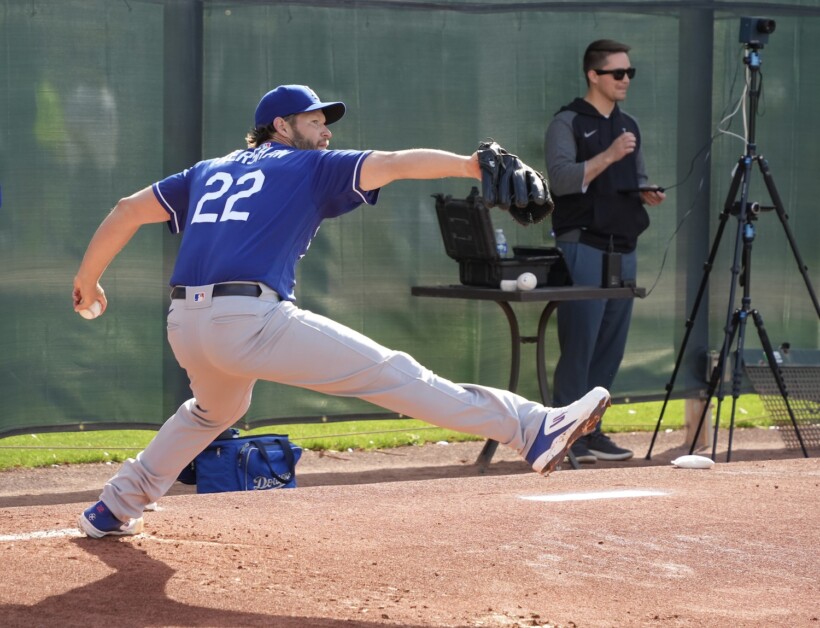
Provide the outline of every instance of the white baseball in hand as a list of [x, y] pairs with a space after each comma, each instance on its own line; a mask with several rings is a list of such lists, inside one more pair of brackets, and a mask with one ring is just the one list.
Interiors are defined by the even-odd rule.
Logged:
[[517, 279], [517, 287], [521, 290], [530, 290], [534, 289], [537, 285], [537, 279], [534, 274], [529, 272], [525, 272], [520, 275]]
[[79, 310], [79, 314], [84, 318], [90, 320], [95, 318], [99, 316], [102, 311], [102, 307], [100, 301], [94, 301], [90, 307], [86, 309]]

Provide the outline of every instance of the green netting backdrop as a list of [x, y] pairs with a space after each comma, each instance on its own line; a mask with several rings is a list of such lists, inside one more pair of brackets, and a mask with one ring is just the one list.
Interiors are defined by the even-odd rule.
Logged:
[[[45, 430], [160, 425], [184, 398], [184, 380], [168, 363], [165, 329], [168, 265], [175, 241], [160, 225], [143, 228], [103, 276], [110, 308], [104, 317], [89, 323], [71, 311], [72, 279], [92, 232], [117, 200], [166, 175], [164, 160], [170, 150], [167, 120], [188, 117], [191, 99], [165, 98], [175, 65], [167, 50], [169, 38], [189, 45], [203, 73], [199, 130], [203, 157], [217, 156], [241, 146], [259, 96], [279, 83], [308, 83], [325, 99], [345, 101], [349, 114], [333, 128], [332, 147], [389, 150], [424, 146], [469, 153], [488, 135], [543, 169], [543, 133], [555, 110], [585, 90], [579, 59], [590, 40], [607, 37], [630, 42], [637, 73], [624, 108], [640, 120], [651, 179], [668, 188], [689, 176], [652, 215], [652, 225], [640, 242], [639, 285], [655, 288], [636, 304], [627, 355], [612, 392], [618, 397], [661, 397], [675, 362], [693, 298], [744, 142], [723, 134], [700, 153], [678, 151], [690, 119], [679, 107], [690, 98], [706, 100], [712, 121], [691, 133], [707, 138], [736, 105], [743, 87], [743, 47], [738, 42], [738, 18], [761, 10], [742, 2], [278, 2], [0, 0], [0, 292], [3, 312], [0, 327], [0, 434]], [[336, 319], [393, 348], [406, 351], [444, 377], [505, 387], [509, 368], [509, 331], [496, 304], [411, 297], [410, 286], [457, 283], [457, 264], [445, 256], [430, 194], [468, 195], [472, 184], [464, 180], [395, 183], [382, 191], [379, 204], [325, 223], [299, 269], [297, 293], [300, 305]], [[820, 91], [814, 60], [820, 35], [819, 1], [765, 4], [778, 28], [762, 52], [764, 87], [757, 127], [758, 151], [767, 157], [801, 254], [814, 284], [819, 283], [820, 155], [815, 111]], [[763, 314], [772, 343], [820, 349], [818, 317], [777, 214], [764, 211], [755, 223], [751, 302]], [[702, 353], [721, 346], [727, 313], [737, 219], [727, 221], [701, 313], [709, 334], [697, 334], [674, 388], [680, 395], [703, 387]], [[259, 383], [246, 422], [378, 412], [368, 404]], [[687, 11], [708, 19], [712, 75], [681, 84], [682, 68], [705, 51], [685, 47]], [[492, 218], [513, 244], [553, 245], [549, 224], [523, 229], [495, 209]], [[537, 399], [533, 345], [523, 347], [520, 393]], [[168, 31], [168, 11], [190, 11], [200, 33]], [[535, 333], [540, 306], [516, 305], [524, 335]], [[758, 170], [753, 172], [750, 199], [771, 204]], [[752, 324], [746, 331], [746, 346], [760, 346]], [[554, 366], [554, 333], [551, 329], [549, 366]], [[730, 128], [742, 135], [741, 112]]]

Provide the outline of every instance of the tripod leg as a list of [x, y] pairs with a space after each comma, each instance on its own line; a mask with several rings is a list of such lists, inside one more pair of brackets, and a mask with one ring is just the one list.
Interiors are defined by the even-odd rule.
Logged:
[[[731, 343], [731, 339], [737, 330], [739, 325], [744, 323], [748, 312], [750, 281], [749, 275], [751, 242], [755, 232], [750, 228], [748, 200], [751, 167], [753, 159], [750, 146], [750, 151], [739, 160], [738, 169], [743, 169], [740, 178], [740, 200], [738, 204], [738, 225], [731, 271], [733, 279], [729, 293], [728, 306], [724, 342], [721, 353], [721, 363], [725, 363]], [[721, 376], [718, 391], [718, 400], [713, 439], [712, 460], [716, 458], [716, 452], [723, 396], [723, 379]], [[743, 305], [741, 309], [733, 311], [737, 285], [738, 281], [744, 288]], [[730, 427], [730, 438], [734, 420], [734, 414], [736, 403], [733, 403]], [[742, 344], [743, 333], [739, 333], [739, 339]], [[744, 274], [740, 276], [742, 262]], [[737, 364], [735, 370], [735, 380], [737, 376]], [[736, 172], [735, 181], [739, 178]]]
[[773, 349], [765, 329], [761, 315], [757, 310], [753, 310], [752, 313], [759, 337], [768, 361], [769, 366], [785, 404], [796, 435], [801, 447], [804, 457], [809, 458], [808, 453], [803, 440], [794, 414], [788, 399], [788, 392], [780, 369], [775, 358]]
[[[694, 323], [707, 287], [709, 278], [725, 227], [728, 217], [730, 216], [735, 197], [741, 184], [744, 172], [743, 159], [741, 159], [734, 175], [723, 210], [720, 216], [718, 228], [707, 260], [704, 264], [704, 270], [690, 315], [685, 324], [686, 328], [673, 370], [671, 377], [665, 388], [666, 393], [651, 441], [645, 457], [646, 460], [650, 460], [653, 448], [679, 371]], [[709, 404], [709, 399], [707, 399], [706, 408]], [[702, 423], [704, 419], [705, 413], [701, 418]]]
[[803, 278], [817, 314], [820, 318], [820, 303], [811, 283], [808, 273], [808, 269], [803, 260], [798, 250], [795, 240], [788, 223], [788, 216], [785, 211], [783, 204], [775, 184], [767, 162], [761, 155], [758, 159], [758, 164], [764, 179], [764, 182], [775, 207], [779, 219], [782, 225], [801, 274]]
[[715, 459], [715, 450], [717, 438], [717, 432], [720, 421], [720, 411], [723, 398], [722, 386], [725, 369], [725, 365], [737, 326], [737, 320], [738, 314], [736, 311], [730, 320], [729, 326], [725, 330], [724, 343], [719, 356], [718, 362], [712, 371], [709, 382], [705, 399], [706, 399], [690, 448], [689, 453], [693, 453], [706, 417], [711, 400], [717, 390], [717, 395], [718, 403], [715, 418], [715, 429], [713, 441], [712, 461]]
[[[727, 447], [726, 462], [730, 462], [737, 404], [737, 401], [740, 395], [742, 379], [742, 358], [744, 347], [746, 326], [748, 319], [748, 300], [744, 297], [744, 307], [736, 313], [737, 327], [737, 349], [735, 362], [733, 370], [732, 406], [731, 410], [728, 443]], [[744, 264], [750, 263], [750, 259], [744, 259]]]

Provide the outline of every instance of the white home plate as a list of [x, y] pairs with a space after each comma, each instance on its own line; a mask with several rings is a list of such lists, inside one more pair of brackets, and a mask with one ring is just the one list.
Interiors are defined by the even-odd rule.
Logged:
[[522, 499], [533, 501], [553, 502], [580, 501], [606, 499], [633, 498], [640, 497], [659, 496], [668, 495], [665, 492], [653, 490], [614, 490], [610, 491], [577, 493], [556, 494], [546, 495], [518, 496]]

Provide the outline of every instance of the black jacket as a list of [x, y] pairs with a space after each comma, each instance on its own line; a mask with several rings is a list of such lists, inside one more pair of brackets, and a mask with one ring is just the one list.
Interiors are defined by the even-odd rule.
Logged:
[[559, 111], [573, 111], [572, 127], [577, 147], [576, 163], [584, 162], [607, 149], [617, 136], [627, 131], [632, 132], [637, 138], [636, 152], [611, 165], [592, 181], [586, 192], [554, 197], [556, 208], [553, 214], [553, 228], [557, 236], [575, 229], [581, 229], [581, 242], [600, 249], [606, 249], [612, 239], [616, 251], [629, 252], [635, 249], [638, 236], [649, 226], [649, 217], [637, 192], [623, 192], [638, 188], [638, 175], [635, 155], [640, 148], [641, 142], [640, 132], [636, 121], [616, 106], [608, 118], [601, 115], [591, 104], [577, 97], [573, 102]]

